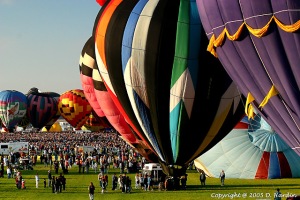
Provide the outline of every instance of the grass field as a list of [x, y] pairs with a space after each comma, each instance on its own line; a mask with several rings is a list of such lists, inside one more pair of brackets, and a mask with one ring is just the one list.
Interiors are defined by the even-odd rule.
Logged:
[[[216, 199], [250, 199], [254, 200], [259, 199], [274, 199], [274, 195], [276, 188], [280, 188], [283, 195], [282, 199], [286, 199], [287, 196], [295, 194], [300, 194], [300, 179], [287, 179], [263, 180], [226, 179], [223, 187], [220, 186], [220, 180], [216, 178], [207, 178], [206, 185], [205, 187], [201, 187], [199, 181], [199, 173], [194, 170], [188, 171], [187, 190], [173, 191], [160, 191], [156, 190], [152, 191], [133, 190], [131, 194], [128, 193], [122, 194], [120, 190], [114, 191], [111, 190], [111, 177], [114, 171], [118, 174], [120, 173], [117, 169], [111, 170], [109, 172], [109, 182], [108, 191], [102, 195], [97, 178], [97, 174], [92, 171], [88, 174], [79, 174], [77, 166], [74, 166], [65, 176], [67, 180], [66, 190], [61, 193], [55, 194], [52, 193], [51, 188], [43, 188], [43, 178], [47, 178], [48, 167], [44, 167], [42, 164], [38, 164], [33, 170], [21, 170], [23, 177], [26, 181], [26, 190], [20, 190], [16, 188], [14, 179], [7, 179], [6, 173], [4, 178], [0, 178], [0, 199], [11, 200], [37, 200], [41, 199], [46, 200], [74, 200], [89, 199], [88, 194], [88, 184], [92, 181], [96, 187], [95, 200], [105, 199], [112, 200], [130, 200], [134, 199], [151, 200], [175, 200]], [[34, 177], [37, 171], [40, 177], [39, 188], [35, 188], [35, 181]], [[134, 188], [134, 174], [129, 174], [132, 180], [132, 185]], [[55, 175], [52, 169], [52, 175]]]

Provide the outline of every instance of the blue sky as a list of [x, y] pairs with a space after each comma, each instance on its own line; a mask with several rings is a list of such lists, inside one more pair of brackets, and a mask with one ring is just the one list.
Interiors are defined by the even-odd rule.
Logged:
[[16, 90], [26, 94], [30, 88], [35, 87], [39, 89], [43, 92], [56, 92], [61, 94], [67, 90], [81, 88], [79, 72], [79, 60], [81, 51], [87, 39], [91, 36], [94, 22], [100, 7], [95, 0], [0, 0], [0, 91], [5, 90]]

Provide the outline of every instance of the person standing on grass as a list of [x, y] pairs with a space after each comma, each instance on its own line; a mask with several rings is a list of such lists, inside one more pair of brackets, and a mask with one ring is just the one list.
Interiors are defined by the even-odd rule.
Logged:
[[8, 166], [7, 169], [7, 177], [8, 179], [11, 178], [12, 170], [10, 166]]
[[114, 173], [112, 177], [112, 190], [116, 190], [117, 188], [118, 180], [118, 176], [117, 178], [116, 173]]
[[65, 190], [66, 182], [66, 178], [64, 176], [63, 174], [61, 178], [62, 190]]
[[136, 173], [135, 178], [135, 189], [138, 189], [140, 184], [140, 180], [139, 173]]
[[56, 185], [55, 180], [55, 176], [52, 176], [51, 185], [52, 183], [52, 193], [55, 193], [56, 191]]
[[219, 177], [220, 177], [221, 185], [222, 186], [224, 186], [225, 177], [225, 173], [224, 170], [222, 170]]
[[89, 192], [89, 198], [90, 200], [94, 200], [94, 196], [95, 186], [94, 187], [93, 182], [90, 182], [90, 184], [88, 188]]
[[50, 169], [48, 172], [48, 187], [51, 187], [52, 185], [52, 175]]
[[39, 184], [39, 177], [38, 173], [36, 173], [35, 178], [36, 184], [36, 188], [38, 188]]
[[282, 195], [279, 188], [277, 188], [276, 193], [274, 195], [274, 200], [281, 200], [282, 198], [281, 197]]
[[201, 186], [205, 186], [206, 178], [207, 175], [202, 169], [200, 173], [200, 178]]

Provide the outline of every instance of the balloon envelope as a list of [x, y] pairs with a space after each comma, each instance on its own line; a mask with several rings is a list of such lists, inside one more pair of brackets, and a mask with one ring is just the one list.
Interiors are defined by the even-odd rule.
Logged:
[[12, 90], [5, 90], [0, 92], [0, 116], [2, 123], [9, 131], [13, 131], [14, 128], [23, 117], [25, 116], [27, 108], [27, 101], [26, 96], [22, 93], [18, 91]]
[[[212, 148], [201, 156], [195, 159], [195, 166], [200, 169], [202, 169], [210, 176], [218, 178], [221, 169], [224, 169], [226, 173], [226, 177], [231, 178], [260, 179], [289, 178], [300, 178], [300, 158], [295, 151], [290, 148], [259, 114], [248, 122], [247, 120], [241, 121], [228, 135]], [[246, 124], [246, 128], [240, 124]]]
[[92, 108], [86, 98], [82, 90], [78, 89], [74, 89], [64, 92], [60, 97], [58, 103], [58, 107], [62, 117], [72, 126], [76, 129], [79, 130], [85, 123], [89, 116], [92, 111]]
[[246, 108], [246, 112], [253, 105], [261, 115], [276, 131], [285, 142], [290, 146], [300, 155], [300, 86], [300, 70], [299, 66], [300, 60], [299, 54], [300, 38], [299, 28], [300, 12], [300, 1], [296, 0], [283, 0], [279, 1], [265, 0], [232, 1], [214, 0], [197, 0], [198, 8], [204, 28], [210, 41], [208, 49], [218, 57], [231, 77], [238, 86], [243, 94], [248, 97]]
[[[57, 107], [57, 111], [56, 113], [53, 117], [45, 126], [45, 128], [49, 130], [52, 126], [58, 119], [60, 116], [60, 112], [58, 108]], [[53, 98], [57, 105], [58, 105], [58, 101], [60, 96], [61, 95], [55, 92], [42, 92], [46, 94], [47, 94]]]
[[62, 131], [62, 127], [60, 126], [59, 122], [55, 122], [50, 128], [51, 129], [44, 127], [43, 127], [41, 131], [44, 132], [61, 132]]
[[79, 66], [80, 72], [80, 77], [83, 90], [86, 97], [93, 109], [93, 110], [97, 115], [93, 115], [103, 119], [103, 115], [107, 120], [122, 137], [122, 139], [132, 146], [144, 157], [149, 161], [153, 162], [157, 161], [157, 157], [146, 142], [142, 140], [128, 124], [120, 111], [114, 103], [107, 90], [101, 78], [95, 58], [95, 47], [94, 38], [90, 37], [85, 44], [83, 48], [81, 53]]
[[101, 79], [115, 104], [128, 123], [142, 139], [147, 144], [154, 150], [163, 166], [166, 173], [171, 174], [182, 173], [187, 164], [209, 149], [226, 135], [242, 117], [243, 111], [241, 97], [237, 88], [225, 71], [219, 61], [207, 53], [206, 48], [208, 41], [203, 31], [195, 1], [151, 1], [113, 0], [101, 8], [95, 23], [95, 39], [96, 59]]
[[57, 103], [49, 94], [41, 93], [30, 93], [27, 97], [28, 105], [27, 112], [27, 116], [30, 122], [34, 128], [40, 129], [44, 127], [56, 114], [58, 109], [57, 104]]

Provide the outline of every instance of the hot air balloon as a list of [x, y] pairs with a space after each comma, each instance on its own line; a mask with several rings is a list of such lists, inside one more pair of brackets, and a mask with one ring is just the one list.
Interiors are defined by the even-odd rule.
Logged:
[[61, 132], [62, 131], [62, 127], [60, 126], [59, 122], [55, 122], [50, 128], [46, 128], [46, 126], [42, 128], [41, 132]]
[[223, 139], [211, 149], [196, 159], [195, 160], [195, 166], [200, 169], [204, 170], [210, 177], [219, 177], [220, 168], [226, 170], [226, 177], [231, 178], [260, 179], [287, 178], [300, 178], [300, 156], [285, 143], [280, 137], [259, 114], [248, 122], [247, 117], [243, 120]]
[[77, 130], [80, 130], [81, 128], [85, 123], [89, 116], [92, 111], [92, 108], [86, 98], [82, 90], [78, 89], [75, 89], [64, 92], [60, 97], [58, 103], [58, 107], [62, 117], [72, 126]]
[[29, 93], [27, 97], [28, 102], [27, 115], [28, 118], [33, 127], [39, 129], [43, 128], [56, 114], [58, 109], [57, 104], [57, 103], [54, 98], [53, 98], [48, 94], [44, 93], [40, 93], [32, 92], [34, 93]]
[[30, 94], [37, 93], [41, 93], [41, 92], [38, 88], [34, 87], [33, 87], [29, 89], [26, 95], [27, 96]]
[[198, 8], [203, 25], [210, 42], [207, 49], [219, 59], [230, 76], [239, 87], [241, 91], [247, 98], [245, 110], [249, 117], [251, 117], [253, 109], [257, 110], [260, 114], [280, 136], [286, 143], [300, 155], [300, 88], [300, 70], [299, 65], [300, 59], [299, 54], [300, 36], [299, 32], [300, 8], [300, 2], [296, 0], [287, 0], [275, 1], [267, 0], [263, 1], [257, 0], [242, 1], [206, 0], [197, 0]]
[[92, 37], [90, 37], [86, 42], [83, 48], [81, 53], [79, 62], [80, 76], [82, 87], [83, 90], [86, 98], [92, 107], [97, 116], [101, 117], [105, 116], [105, 114], [102, 110], [100, 104], [98, 103], [96, 95], [94, 90], [95, 90], [93, 81], [92, 76], [93, 71], [96, 63], [95, 58], [94, 42]]
[[22, 127], [24, 131], [26, 128], [30, 123], [30, 121], [28, 117], [27, 116], [26, 114], [18, 123], [17, 126]]
[[83, 130], [89, 130], [94, 132], [96, 131], [100, 131], [100, 130], [105, 128], [105, 126], [103, 126], [102, 121], [98, 120], [99, 119], [95, 117], [93, 113], [90, 113], [90, 114], [86, 122], [81, 128]]
[[[94, 25], [94, 33], [97, 65], [100, 73], [100, 77], [115, 104], [128, 123], [139, 137], [155, 151], [167, 175], [176, 176], [184, 174], [189, 161], [190, 162], [209, 149], [231, 131], [234, 126], [241, 118], [243, 114], [242, 98], [236, 86], [227, 74], [220, 62], [206, 51], [208, 40], [202, 28], [195, 1], [153, 1], [111, 0], [101, 8]], [[204, 116], [201, 121], [200, 116]]]
[[2, 123], [9, 132], [13, 132], [13, 131], [15, 127], [21, 119], [25, 116], [27, 107], [27, 101], [26, 96], [22, 93], [18, 91], [12, 90], [5, 90], [0, 92], [0, 116]]
[[[55, 122], [57, 121], [60, 116], [60, 112], [58, 108], [57, 111], [57, 112], [53, 117], [45, 126], [46, 129], [49, 130], [50, 130], [50, 129]], [[56, 102], [58, 105], [58, 99], [59, 101], [60, 94], [59, 94], [55, 92], [42, 92], [46, 94], [47, 94], [53, 98]]]
[[157, 157], [146, 142], [141, 139], [127, 123], [124, 117], [114, 103], [107, 90], [100, 76], [95, 58], [95, 46], [94, 42], [93, 37], [90, 37], [85, 44], [83, 48], [81, 53], [79, 66], [80, 72], [80, 76], [83, 90], [86, 97], [98, 117], [103, 118], [102, 116], [105, 116], [107, 120], [122, 137], [122, 138], [144, 157], [149, 161], [153, 162], [157, 161]]

